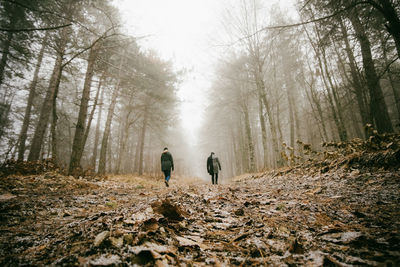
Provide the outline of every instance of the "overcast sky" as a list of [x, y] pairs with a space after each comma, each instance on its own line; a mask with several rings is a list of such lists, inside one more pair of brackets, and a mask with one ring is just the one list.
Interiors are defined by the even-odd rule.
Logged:
[[[222, 22], [223, 12], [235, 1], [223, 0], [115, 0], [122, 13], [125, 26], [129, 33], [135, 36], [150, 36], [140, 41], [141, 47], [155, 49], [163, 59], [172, 60], [177, 69], [185, 69], [189, 71], [179, 89], [178, 94], [182, 102], [180, 109], [182, 122], [190, 141], [196, 141], [195, 133], [201, 124], [202, 113], [206, 105], [206, 92], [210, 85], [212, 77], [212, 65], [216, 57], [216, 45], [222, 45], [224, 41], [220, 40], [223, 31]], [[293, 0], [266, 0], [265, 3], [269, 4], [277, 2], [284, 5], [290, 4]]]
[[201, 122], [201, 114], [205, 107], [205, 92], [210, 83], [210, 75], [209, 70], [212, 60], [210, 60], [212, 43], [211, 36], [215, 36], [220, 20], [220, 14], [223, 9], [223, 1], [207, 0], [116, 0], [117, 6], [119, 6], [123, 15], [123, 19], [126, 27], [133, 36], [151, 35], [140, 41], [141, 47], [155, 49], [163, 59], [172, 60], [177, 69], [184, 69], [188, 71], [183, 82], [179, 88], [178, 95], [182, 102], [180, 107], [182, 123], [186, 130], [190, 141], [195, 141], [194, 135]]

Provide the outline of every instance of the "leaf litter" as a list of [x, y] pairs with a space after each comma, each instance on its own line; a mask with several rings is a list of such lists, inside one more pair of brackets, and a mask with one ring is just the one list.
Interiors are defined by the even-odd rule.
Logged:
[[146, 183], [129, 182], [129, 178], [113, 177], [108, 179], [94, 180], [62, 175], [54, 171], [31, 175], [9, 175], [0, 179], [0, 266], [26, 265], [87, 266], [260, 266], [278, 265], [283, 266], [398, 266], [400, 262], [400, 189], [400, 171], [396, 169], [349, 168], [343, 167], [323, 170], [324, 166], [316, 168], [294, 168], [251, 175], [222, 185], [212, 185], [204, 183], [186, 183], [183, 179], [172, 181], [171, 187], [164, 188], [162, 181], [150, 178]]

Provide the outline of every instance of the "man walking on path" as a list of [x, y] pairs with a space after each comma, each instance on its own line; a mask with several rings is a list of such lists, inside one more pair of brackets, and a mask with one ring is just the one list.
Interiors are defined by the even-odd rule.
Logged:
[[[211, 175], [212, 179], [212, 184], [214, 184], [214, 180], [216, 185], [217, 183], [218, 185], [218, 171], [221, 170], [221, 165], [219, 161], [218, 157], [216, 157], [214, 152], [211, 152], [211, 155], [208, 157], [207, 162], [207, 170], [210, 175]], [[215, 176], [215, 180], [214, 179]]]
[[167, 147], [165, 147], [161, 156], [161, 168], [165, 176], [165, 183], [168, 188], [169, 186], [169, 180], [171, 176], [171, 169], [174, 170], [173, 158]]

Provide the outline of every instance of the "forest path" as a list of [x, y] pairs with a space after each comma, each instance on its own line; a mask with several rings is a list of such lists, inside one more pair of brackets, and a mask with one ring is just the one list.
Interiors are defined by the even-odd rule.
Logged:
[[114, 177], [106, 181], [91, 182], [51, 173], [38, 176], [18, 177], [8, 177], [1, 180], [0, 205], [1, 218], [0, 225], [0, 265], [5, 266], [20, 264], [35, 264], [109, 266], [134, 263], [151, 266], [186, 265], [272, 265], [337, 266], [356, 265], [400, 265], [400, 204], [400, 173], [383, 171], [368, 173], [337, 171], [323, 174], [292, 173], [263, 175], [228, 184], [212, 185], [205, 183], [171, 181], [171, 186], [167, 188], [162, 181], [146, 181], [145, 177], [130, 183], [128, 178]]

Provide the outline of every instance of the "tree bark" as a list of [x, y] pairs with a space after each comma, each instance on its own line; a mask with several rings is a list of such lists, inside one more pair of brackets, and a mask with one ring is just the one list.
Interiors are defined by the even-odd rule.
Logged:
[[63, 53], [59, 53], [57, 56], [52, 75], [50, 81], [48, 89], [41, 109], [38, 123], [35, 129], [34, 136], [31, 144], [30, 151], [28, 156], [28, 160], [31, 161], [38, 160], [39, 158], [42, 145], [47, 126], [49, 121], [49, 117], [52, 109], [53, 101], [59, 82], [62, 70]]
[[260, 97], [261, 97], [262, 103], [264, 104], [268, 117], [268, 121], [269, 121], [272, 138], [272, 143], [274, 151], [274, 157], [278, 166], [281, 166], [282, 163], [280, 159], [280, 151], [278, 145], [278, 139], [277, 135], [276, 128], [270, 104], [267, 99], [265, 91], [265, 86], [264, 82], [260, 76], [261, 74], [259, 70], [257, 70], [255, 76], [257, 89]]
[[126, 127], [125, 127], [127, 124], [125, 120], [120, 120], [119, 131], [119, 135], [118, 150], [116, 164], [115, 170], [115, 174], [119, 174], [122, 162], [123, 156], [123, 150], [125, 139], [125, 131]]
[[61, 78], [61, 72], [59, 78], [58, 76], [56, 87], [55, 85], [55, 90], [52, 101], [52, 114], [51, 133], [51, 144], [52, 158], [55, 163], [57, 163], [57, 157], [58, 153], [57, 144], [57, 133], [56, 131], [58, 118], [57, 111], [57, 98], [59, 90], [59, 86]]
[[116, 166], [116, 173], [118, 174], [120, 171], [123, 159], [126, 158], [127, 151], [127, 143], [129, 135], [129, 131], [130, 127], [134, 121], [130, 121], [132, 111], [133, 111], [131, 107], [133, 100], [133, 94], [131, 94], [130, 97], [128, 107], [125, 118], [123, 121], [123, 125], [121, 131], [120, 150], [119, 148], [118, 158]]
[[386, 66], [388, 66], [387, 69], [387, 75], [390, 85], [391, 86], [395, 102], [397, 113], [398, 118], [400, 121], [400, 97], [399, 88], [396, 83], [394, 77], [392, 76], [391, 69], [389, 65], [390, 63], [388, 58], [387, 51], [385, 43], [385, 40], [383, 35], [380, 35], [382, 51], [383, 53], [383, 58]]
[[[347, 141], [347, 132], [345, 127], [343, 118], [342, 114], [341, 105], [336, 93], [336, 89], [333, 83], [332, 78], [330, 74], [326, 56], [326, 52], [324, 47], [320, 46], [316, 51], [316, 56], [317, 56], [320, 69], [321, 73], [321, 76], [327, 91], [328, 101], [329, 101], [332, 113], [339, 135], [340, 141]], [[319, 42], [321, 42], [320, 29], [315, 25], [315, 31]]]
[[246, 140], [249, 159], [249, 167], [248, 171], [253, 172], [256, 170], [255, 161], [255, 155], [254, 144], [253, 144], [251, 128], [250, 124], [249, 113], [247, 106], [248, 105], [243, 105], [244, 120], [245, 124], [245, 128]]
[[139, 169], [139, 161], [140, 147], [141, 137], [141, 133], [139, 133], [137, 139], [135, 150], [134, 161], [134, 172], [137, 173], [138, 173]]
[[143, 122], [141, 132], [139, 147], [139, 159], [138, 174], [141, 175], [143, 174], [143, 162], [144, 148], [146, 132], [148, 116], [148, 110], [147, 103], [144, 112]]
[[[310, 87], [310, 92], [305, 87], [304, 89], [306, 96], [311, 108], [312, 114], [312, 115], [317, 123], [317, 125], [321, 139], [321, 140], [325, 142], [326, 138], [326, 129], [323, 120], [320, 119], [318, 115], [318, 112], [314, 106], [316, 106], [316, 104], [314, 101], [312, 96], [311, 95], [313, 94], [312, 90], [313, 83], [309, 84], [306, 82], [308, 87]], [[313, 132], [309, 130], [311, 129], [307, 129], [308, 131], [306, 132], [311, 133]], [[308, 135], [311, 136], [311, 134]]]
[[239, 154], [238, 152], [240, 159], [240, 173], [246, 172], [249, 170], [250, 166], [249, 161], [248, 150], [246, 144], [245, 127], [244, 125], [243, 127], [243, 118], [241, 118], [242, 117], [241, 115], [240, 120], [239, 125], [238, 125], [239, 143]]
[[19, 141], [18, 156], [18, 160], [24, 160], [24, 156], [26, 148], [26, 144], [27, 134], [30, 122], [31, 113], [34, 99], [36, 92], [36, 88], [38, 80], [40, 70], [43, 59], [45, 49], [47, 45], [48, 34], [46, 34], [42, 41], [42, 45], [38, 56], [32, 81], [29, 88], [29, 94], [25, 111], [23, 123], [20, 134]]
[[368, 2], [382, 14], [387, 21], [389, 23], [385, 25], [385, 26], [387, 30], [392, 36], [395, 42], [395, 44], [398, 56], [400, 59], [400, 18], [396, 11], [395, 7], [393, 5], [390, 0], [377, 0], [377, 2], [373, 0], [368, 0]]
[[368, 109], [364, 100], [364, 92], [362, 82], [356, 65], [356, 61], [352, 50], [350, 44], [348, 37], [347, 31], [344, 24], [342, 20], [340, 20], [340, 26], [343, 38], [345, 45], [345, 50], [349, 60], [350, 72], [352, 79], [352, 84], [354, 89], [354, 93], [356, 97], [359, 110], [361, 115], [362, 123], [364, 127], [368, 124], [373, 123], [369, 118], [368, 113], [369, 115]]
[[80, 167], [80, 163], [84, 148], [85, 145], [84, 140], [85, 126], [87, 118], [88, 105], [90, 98], [90, 93], [91, 85], [94, 73], [94, 67], [98, 52], [97, 46], [95, 45], [90, 49], [86, 74], [82, 95], [79, 112], [72, 148], [72, 150], [69, 167], [69, 174], [71, 174], [75, 169]]
[[259, 96], [259, 117], [261, 129], [262, 138], [263, 152], [263, 166], [264, 168], [268, 166], [268, 154], [267, 135], [266, 128], [265, 119], [263, 111], [263, 106], [260, 95]]
[[[314, 103], [315, 104], [316, 112], [316, 121], [320, 121], [323, 135], [322, 138], [323, 141], [327, 141], [329, 139], [328, 136], [326, 128], [325, 120], [322, 109], [321, 104], [321, 102], [317, 94], [317, 93], [314, 89], [314, 74], [311, 68], [309, 62], [308, 65], [311, 75], [312, 79], [311, 84], [309, 84], [310, 91], [310, 95], [307, 94], [310, 100], [310, 103]], [[315, 54], [317, 55], [317, 50], [314, 43], [313, 44], [312, 39], [309, 34], [305, 27], [304, 29], [305, 31], [309, 41], [313, 49]], [[321, 68], [320, 60], [319, 62], [318, 60], [319, 66]]]
[[[88, 123], [83, 137], [83, 147], [82, 151], [83, 153], [87, 140], [88, 136], [90, 132], [91, 126], [94, 116], [95, 111], [97, 106], [99, 95], [102, 90], [101, 86], [102, 84], [102, 78], [100, 78], [100, 79], [97, 90], [92, 109], [88, 119]], [[82, 156], [83, 155], [79, 156], [82, 157]]]
[[111, 103], [108, 111], [106, 123], [102, 140], [100, 152], [100, 157], [99, 161], [98, 174], [102, 175], [105, 174], [106, 170], [106, 158], [108, 142], [109, 137], [111, 129], [111, 125], [118, 95], [119, 95], [119, 84], [119, 80], [118, 83], [113, 92], [112, 97]]
[[321, 74], [321, 78], [325, 87], [326, 91], [326, 95], [328, 100], [329, 106], [331, 110], [335, 125], [339, 135], [340, 141], [344, 141], [348, 138], [344, 132], [340, 122], [338, 116], [333, 100], [333, 95], [332, 97], [331, 89], [327, 81], [326, 74], [323, 73], [328, 73], [327, 69], [324, 70], [320, 56], [318, 56], [318, 53], [316, 53], [318, 60], [320, 70]]
[[104, 90], [105, 92], [104, 88], [101, 92], [100, 101], [101, 105], [100, 103], [99, 114], [97, 120], [95, 136], [93, 151], [93, 153], [91, 162], [91, 166], [95, 172], [96, 168], [96, 165], [98, 149], [98, 144], [100, 136], [100, 127], [102, 115], [103, 106], [104, 94]]
[[[291, 93], [289, 89], [289, 85], [287, 83], [286, 85], [286, 90], [288, 105], [289, 120], [290, 132], [290, 147], [294, 148], [295, 130], [294, 114], [293, 107], [293, 101], [291, 95]], [[286, 76], [286, 81], [290, 81], [289, 77], [287, 77], [287, 72], [285, 72]]]
[[339, 135], [341, 141], [347, 141], [348, 137], [346, 128], [344, 122], [342, 111], [342, 107], [339, 98], [337, 94], [337, 88], [334, 84], [328, 67], [325, 51], [323, 53], [323, 59], [325, 70], [325, 74], [329, 84], [325, 84], [328, 91], [329, 96], [329, 100], [331, 104], [334, 111], [337, 113], [333, 115], [337, 116], [337, 124]]
[[113, 158], [112, 149], [112, 139], [109, 139], [108, 142], [110, 142], [107, 147], [106, 160], [107, 158], [106, 162], [107, 168], [106, 167], [108, 173], [112, 172], [112, 162]]
[[384, 98], [383, 92], [379, 83], [379, 78], [376, 71], [372, 56], [371, 47], [369, 40], [364, 28], [359, 19], [358, 14], [354, 12], [348, 16], [352, 24], [361, 47], [361, 51], [364, 69], [367, 82], [367, 86], [369, 90], [370, 100], [370, 109], [373, 117], [374, 117], [378, 132], [383, 133], [390, 133], [394, 131], [392, 125]]
[[[14, 33], [12, 32], [7, 32], [7, 37], [5, 41], [4, 40], [4, 45], [2, 49], [2, 57], [0, 61], [0, 87], [2, 86], [4, 79], [6, 66], [7, 66], [8, 57], [10, 52], [11, 43], [13, 39], [14, 35]], [[15, 16], [12, 16], [11, 18], [10, 25], [14, 26], [15, 20]]]

